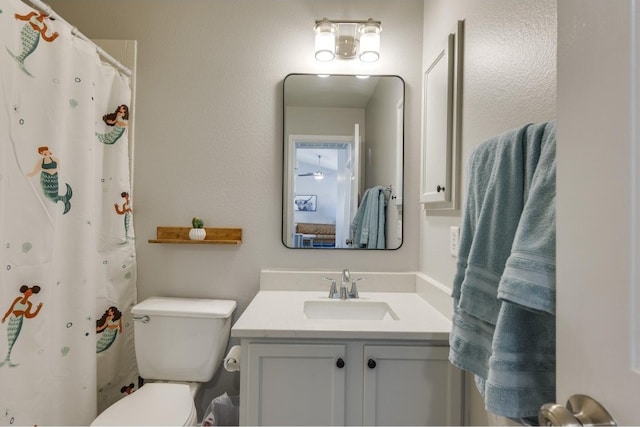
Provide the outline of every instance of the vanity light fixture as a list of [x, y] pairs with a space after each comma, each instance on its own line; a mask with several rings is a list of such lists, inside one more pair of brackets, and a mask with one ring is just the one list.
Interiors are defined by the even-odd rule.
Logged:
[[324, 17], [322, 20], [316, 20], [314, 28], [315, 36], [315, 56], [318, 61], [327, 62], [335, 58], [344, 59], [352, 59], [357, 56], [361, 61], [369, 63], [377, 61], [380, 56], [380, 45], [381, 21], [375, 21], [370, 18], [365, 21], [330, 20]]

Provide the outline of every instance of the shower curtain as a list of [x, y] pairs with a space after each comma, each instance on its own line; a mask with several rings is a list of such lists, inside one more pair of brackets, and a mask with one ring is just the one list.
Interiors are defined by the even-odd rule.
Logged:
[[87, 425], [101, 411], [120, 398], [138, 388], [138, 377], [133, 344], [133, 324], [129, 308], [135, 303], [136, 261], [131, 207], [127, 125], [131, 95], [128, 78], [102, 62], [91, 44], [72, 35], [72, 28], [63, 21], [50, 18], [18, 0], [0, 0], [0, 425]]

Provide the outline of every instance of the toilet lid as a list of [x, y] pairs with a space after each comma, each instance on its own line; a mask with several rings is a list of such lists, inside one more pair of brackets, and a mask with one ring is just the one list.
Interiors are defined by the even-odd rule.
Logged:
[[184, 384], [162, 383], [147, 383], [138, 390], [115, 403], [99, 415], [91, 425], [95, 426], [136, 425], [163, 425], [182, 426], [192, 422], [196, 411], [192, 396], [188, 385]]

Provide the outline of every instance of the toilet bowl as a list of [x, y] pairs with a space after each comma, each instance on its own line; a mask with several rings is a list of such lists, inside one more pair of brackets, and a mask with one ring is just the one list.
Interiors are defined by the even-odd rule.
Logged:
[[231, 316], [236, 306], [236, 301], [222, 300], [152, 297], [136, 305], [131, 309], [134, 319], [134, 340], [138, 367], [141, 377], [145, 379], [145, 384], [136, 391], [118, 401], [105, 410], [92, 422], [91, 426], [142, 425], [168, 425], [179, 426], [198, 425], [194, 398], [199, 386], [212, 378], [220, 365], [227, 346], [230, 332]]

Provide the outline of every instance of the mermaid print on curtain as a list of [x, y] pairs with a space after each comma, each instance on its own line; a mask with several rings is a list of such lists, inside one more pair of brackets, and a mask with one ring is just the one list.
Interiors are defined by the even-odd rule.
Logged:
[[136, 262], [128, 151], [128, 125], [131, 94], [128, 78], [100, 60], [93, 46], [71, 34], [72, 29], [66, 23], [51, 19], [18, 0], [0, 0], [0, 425], [87, 425], [105, 408], [138, 388], [138, 377], [133, 344], [133, 325], [130, 309], [136, 301]]

